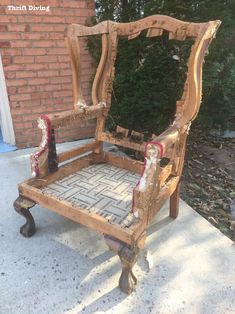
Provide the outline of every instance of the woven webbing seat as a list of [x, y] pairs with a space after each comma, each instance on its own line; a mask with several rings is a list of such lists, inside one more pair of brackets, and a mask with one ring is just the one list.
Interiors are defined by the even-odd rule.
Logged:
[[132, 207], [132, 193], [140, 178], [140, 176], [133, 172], [107, 164], [100, 164], [98, 165], [92, 165], [53, 183], [42, 189], [42, 193], [46, 195], [53, 196], [59, 200], [64, 200], [68, 202], [73, 206], [85, 209], [87, 213], [95, 213], [106, 219], [111, 223], [120, 225], [121, 227], [125, 227], [128, 221], [128, 217]]

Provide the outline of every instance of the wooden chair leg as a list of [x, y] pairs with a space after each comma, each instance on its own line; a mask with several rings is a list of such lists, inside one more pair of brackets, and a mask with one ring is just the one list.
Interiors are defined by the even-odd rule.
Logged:
[[143, 249], [145, 243], [146, 237], [146, 232], [143, 232], [143, 233], [135, 245], [131, 246], [129, 246], [126, 244], [114, 238], [107, 236], [104, 237], [105, 241], [109, 248], [111, 250], [118, 253], [122, 266], [122, 271], [121, 275], [119, 279], [119, 286], [122, 291], [128, 294], [132, 293], [136, 284], [137, 284], [137, 280], [134, 274], [133, 273], [132, 269], [135, 264], [137, 260], [140, 249]]
[[173, 194], [171, 195], [170, 200], [170, 217], [175, 218], [177, 218], [179, 210], [179, 202], [180, 188], [180, 184], [179, 182]]
[[133, 273], [132, 269], [137, 260], [139, 251], [139, 249], [137, 246], [132, 248], [126, 247], [128, 246], [124, 246], [119, 250], [118, 254], [122, 265], [122, 272], [119, 281], [119, 286], [122, 291], [128, 294], [132, 293], [136, 284], [137, 284], [137, 280], [134, 274]]
[[33, 236], [36, 230], [35, 225], [35, 223], [33, 217], [29, 211], [29, 209], [35, 205], [35, 202], [32, 201], [25, 198], [21, 196], [20, 196], [15, 200], [14, 205], [14, 207], [17, 213], [26, 218], [26, 222], [20, 229], [20, 233], [25, 237], [29, 237]]

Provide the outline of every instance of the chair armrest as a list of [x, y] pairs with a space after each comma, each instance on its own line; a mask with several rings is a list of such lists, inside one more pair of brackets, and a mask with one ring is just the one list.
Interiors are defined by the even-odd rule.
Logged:
[[38, 118], [38, 128], [42, 130], [42, 137], [41, 142], [38, 149], [35, 153], [31, 154], [30, 158], [32, 173], [32, 177], [43, 177], [52, 172], [56, 171], [58, 167], [57, 155], [56, 154], [55, 142], [54, 129], [65, 126], [77, 120], [85, 120], [90, 119], [101, 116], [105, 114], [106, 108], [105, 103], [101, 103], [91, 106], [85, 106], [75, 110], [66, 111], [54, 114], [43, 115]]
[[101, 116], [105, 113], [106, 109], [106, 104], [102, 102], [96, 105], [88, 106], [85, 105], [80, 107], [79, 109], [66, 111], [54, 114], [48, 114], [47, 116], [51, 122], [51, 127], [54, 128], [62, 127], [77, 120], [86, 120]]
[[160, 161], [169, 147], [176, 143], [179, 137], [179, 132], [177, 128], [172, 126], [164, 132], [159, 136], [154, 137], [153, 141], [146, 143], [145, 152], [145, 161], [143, 171], [140, 179], [133, 191], [133, 201], [132, 212], [138, 211], [138, 214], [142, 220], [147, 219], [147, 213], [152, 204], [152, 199], [156, 197], [160, 190], [159, 181], [160, 165]]
[[161, 155], [161, 159], [163, 157], [168, 149], [169, 148], [174, 144], [175, 144], [179, 137], [179, 129], [177, 128], [178, 127], [172, 126], [168, 128], [168, 129], [158, 136], [153, 136], [153, 140], [150, 142], [146, 144], [155, 144], [159, 147]]

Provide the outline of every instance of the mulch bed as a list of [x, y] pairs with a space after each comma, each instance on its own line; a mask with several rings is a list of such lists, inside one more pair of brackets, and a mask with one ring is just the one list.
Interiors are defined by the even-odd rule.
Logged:
[[187, 144], [185, 163], [182, 179], [181, 197], [195, 210], [199, 213], [228, 237], [232, 238], [233, 234], [229, 222], [231, 211], [234, 205], [235, 195], [235, 139], [227, 139], [215, 137], [207, 134], [198, 125], [193, 127], [190, 133]]

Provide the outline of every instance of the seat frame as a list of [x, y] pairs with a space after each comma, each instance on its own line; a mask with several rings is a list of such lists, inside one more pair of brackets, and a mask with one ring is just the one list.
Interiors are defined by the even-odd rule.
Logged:
[[[66, 41], [71, 58], [72, 66], [74, 102], [74, 110], [54, 114], [42, 115], [38, 120], [38, 125], [42, 132], [42, 140], [37, 152], [30, 156], [33, 178], [19, 184], [19, 196], [14, 203], [15, 210], [26, 218], [26, 223], [19, 229], [23, 236], [30, 237], [35, 233], [35, 223], [29, 209], [37, 203], [59, 214], [104, 234], [105, 239], [110, 249], [118, 253], [122, 264], [122, 271], [119, 283], [121, 290], [131, 294], [137, 281], [132, 271], [140, 249], [144, 248], [147, 227], [151, 222], [166, 200], [170, 198], [170, 216], [175, 219], [178, 214], [179, 202], [180, 182], [184, 161], [186, 141], [191, 122], [196, 117], [200, 107], [202, 91], [202, 66], [205, 54], [221, 22], [216, 20], [204, 23], [194, 23], [184, 22], [164, 15], [153, 15], [138, 21], [129, 23], [118, 23], [110, 21], [105, 21], [91, 27], [73, 24], [68, 27]], [[105, 131], [105, 123], [111, 104], [112, 85], [115, 73], [115, 62], [119, 37], [136, 38], [143, 30], [147, 30], [147, 37], [161, 36], [164, 30], [169, 33], [169, 39], [183, 40], [190, 39], [194, 40], [188, 62], [188, 71], [181, 99], [176, 102], [176, 112], [174, 121], [165, 132], [158, 136], [154, 135], [150, 141], [144, 142], [142, 134], [134, 131], [130, 132], [124, 128], [118, 126], [115, 134]], [[44, 194], [41, 190], [46, 186], [95, 163], [107, 163], [140, 174], [140, 179], [133, 192], [132, 210], [128, 216], [130, 224], [126, 227], [111, 223], [106, 219], [94, 213], [88, 213], [82, 208], [75, 207], [65, 200], [60, 200], [55, 197]], [[82, 70], [79, 41], [85, 36], [101, 35], [102, 41], [102, 51], [100, 61], [96, 72], [91, 91], [92, 105], [88, 106], [82, 93], [81, 74]], [[59, 154], [56, 153], [55, 136], [55, 129], [93, 118], [97, 119], [94, 140], [87, 144]], [[126, 147], [142, 152], [146, 155], [144, 163], [127, 157], [122, 157], [103, 150], [103, 142], [108, 142], [119, 146]], [[165, 157], [169, 159], [169, 163], [164, 167], [160, 167], [160, 161]], [[58, 167], [59, 164], [74, 158], [76, 159]]]

